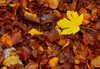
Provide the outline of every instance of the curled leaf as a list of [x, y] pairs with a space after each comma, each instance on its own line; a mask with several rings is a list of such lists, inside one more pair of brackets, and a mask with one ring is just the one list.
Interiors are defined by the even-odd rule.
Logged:
[[38, 23], [40, 23], [39, 19], [37, 18], [37, 14], [33, 14], [29, 12], [25, 11], [24, 14], [25, 19]]

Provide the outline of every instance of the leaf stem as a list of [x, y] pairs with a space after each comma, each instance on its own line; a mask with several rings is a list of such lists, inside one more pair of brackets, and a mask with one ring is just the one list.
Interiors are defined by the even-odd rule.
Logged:
[[94, 31], [97, 32], [97, 31], [89, 27], [78, 26], [81, 28], [89, 29]]

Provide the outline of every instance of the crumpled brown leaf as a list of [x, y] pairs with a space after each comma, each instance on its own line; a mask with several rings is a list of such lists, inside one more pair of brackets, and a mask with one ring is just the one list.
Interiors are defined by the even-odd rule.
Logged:
[[25, 19], [29, 20], [30, 21], [37, 22], [35, 23], [40, 23], [40, 21], [37, 17], [37, 14], [33, 14], [29, 12], [25, 11], [24, 10], [24, 15]]

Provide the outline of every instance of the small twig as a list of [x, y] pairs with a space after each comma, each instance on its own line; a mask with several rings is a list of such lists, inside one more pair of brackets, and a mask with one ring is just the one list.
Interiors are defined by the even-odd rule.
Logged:
[[96, 32], [97, 32], [97, 31], [89, 27], [86, 27], [80, 26], [80, 28], [83, 28], [92, 30]]

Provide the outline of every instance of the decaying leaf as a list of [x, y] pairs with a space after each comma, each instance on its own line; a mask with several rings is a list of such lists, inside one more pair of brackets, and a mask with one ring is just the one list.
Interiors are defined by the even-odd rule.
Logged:
[[32, 36], [36, 34], [36, 35], [40, 35], [44, 33], [42, 32], [40, 32], [35, 29], [31, 29], [28, 33], [32, 35]]
[[6, 34], [4, 34], [1, 38], [1, 40], [2, 44], [6, 46], [7, 47], [12, 47], [12, 45], [11, 38]]
[[58, 57], [54, 57], [50, 59], [49, 64], [50, 67], [55, 67], [58, 63]]
[[33, 14], [29, 12], [25, 11], [24, 10], [24, 15], [25, 19], [38, 23], [40, 23], [39, 19], [37, 18], [37, 14]]
[[91, 66], [96, 67], [100, 67], [100, 56], [99, 56], [95, 57], [95, 58], [91, 60]]
[[[65, 35], [68, 34], [68, 35], [73, 33], [74, 34], [80, 30], [79, 25], [81, 25], [83, 20], [83, 14], [81, 14], [79, 17], [77, 12], [74, 12], [74, 11], [67, 11], [66, 15], [67, 14], [68, 19], [64, 18], [61, 20], [57, 22], [57, 25], [62, 28], [61, 29], [64, 29], [62, 30], [61, 35]], [[68, 20], [68, 19], [70, 19]]]
[[14, 65], [18, 63], [19, 57], [20, 56], [9, 56], [3, 61], [3, 65], [8, 66]]
[[53, 9], [56, 9], [57, 8], [59, 3], [58, 0], [49, 0], [49, 7]]

